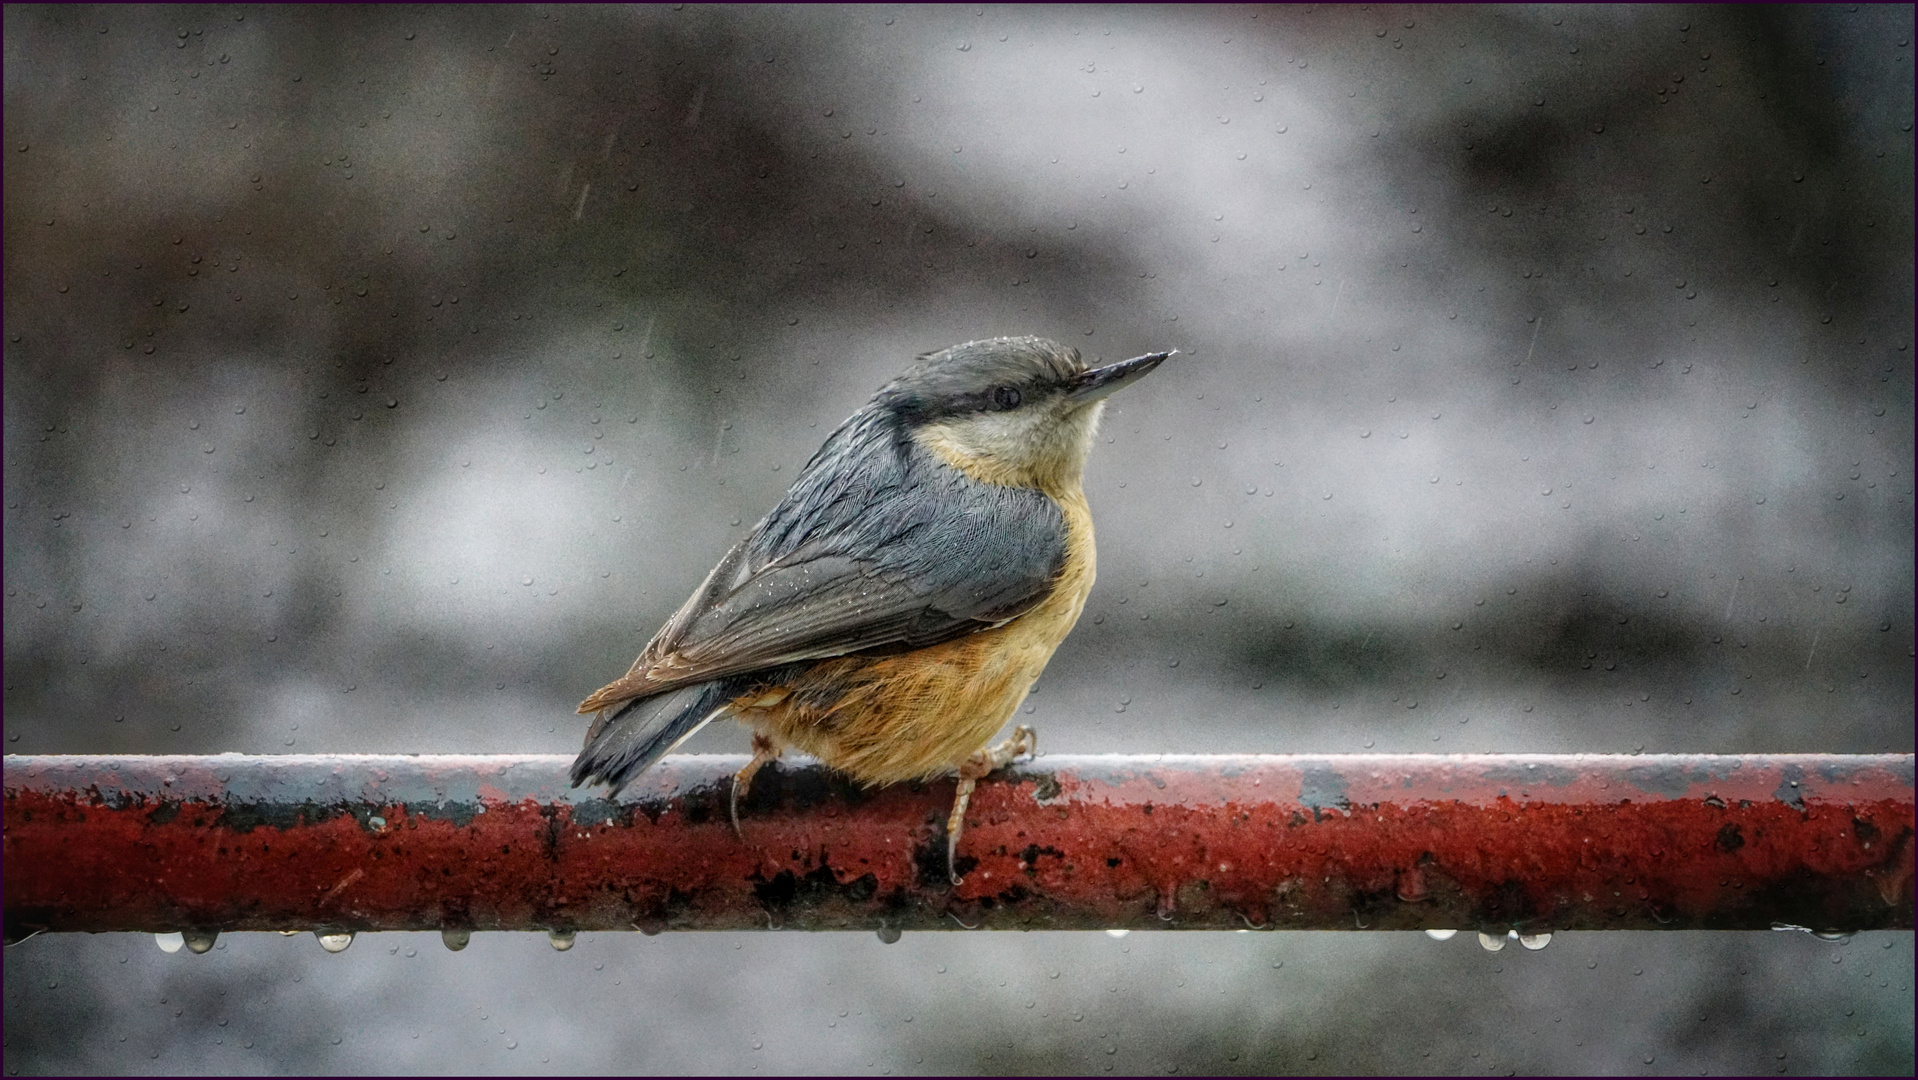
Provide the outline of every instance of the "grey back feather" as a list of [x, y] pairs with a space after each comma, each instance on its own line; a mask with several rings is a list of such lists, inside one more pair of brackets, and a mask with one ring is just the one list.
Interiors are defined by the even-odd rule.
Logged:
[[752, 656], [763, 666], [884, 646], [920, 647], [1001, 623], [1036, 604], [1064, 565], [1065, 523], [1057, 503], [1039, 491], [976, 482], [915, 443], [896, 417], [875, 403], [858, 413], [830, 437], [784, 498], [709, 582], [709, 593], [672, 648], [688, 659], [718, 655]]

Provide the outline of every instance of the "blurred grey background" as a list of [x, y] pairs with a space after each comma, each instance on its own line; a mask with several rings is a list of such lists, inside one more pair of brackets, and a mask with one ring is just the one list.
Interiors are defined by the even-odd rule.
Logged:
[[[916, 354], [985, 335], [1042, 333], [1109, 360], [1176, 346], [1183, 355], [1113, 401], [1087, 483], [1101, 538], [1099, 587], [1028, 706], [1048, 751], [1912, 751], [1913, 737], [1913, 8], [1791, 8], [88, 8], [5, 8], [5, 734], [8, 753], [572, 752], [584, 730], [573, 703], [620, 671], [729, 544], [772, 504], [824, 434]], [[585, 935], [563, 956], [536, 935], [482, 935], [456, 956], [430, 935], [366, 935], [339, 957], [304, 938], [233, 934], [207, 956], [165, 955], [145, 936], [42, 937], [5, 951], [5, 1067], [15, 1072], [1908, 1072], [1913, 1068], [1912, 934], [1568, 934], [1538, 954], [1400, 934], [951, 934], [881, 944], [868, 935]], [[720, 724], [688, 748], [738, 753], [744, 733]]]

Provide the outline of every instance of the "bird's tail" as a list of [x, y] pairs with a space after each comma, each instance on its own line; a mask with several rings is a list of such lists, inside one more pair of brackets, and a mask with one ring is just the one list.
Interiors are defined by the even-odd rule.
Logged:
[[666, 693], [609, 705], [600, 710], [586, 737], [584, 748], [572, 766], [570, 776], [574, 788], [586, 783], [605, 783], [611, 796], [726, 709], [735, 692], [729, 680], [723, 679], [680, 688]]

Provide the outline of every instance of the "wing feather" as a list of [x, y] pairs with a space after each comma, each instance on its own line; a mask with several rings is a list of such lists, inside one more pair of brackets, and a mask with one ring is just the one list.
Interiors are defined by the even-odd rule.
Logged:
[[917, 445], [889, 412], [869, 406], [834, 432], [775, 509], [717, 567], [647, 647], [625, 677], [586, 699], [582, 713], [695, 683], [803, 661], [883, 648], [921, 648], [1002, 624], [1038, 603], [1065, 563], [1065, 524], [1058, 506], [1042, 492], [976, 482]]

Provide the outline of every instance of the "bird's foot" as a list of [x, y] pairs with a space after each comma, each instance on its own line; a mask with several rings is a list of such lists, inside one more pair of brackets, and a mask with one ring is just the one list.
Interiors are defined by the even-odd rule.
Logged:
[[1024, 724], [1015, 727], [1009, 738], [982, 753], [988, 755], [991, 762], [990, 771], [1003, 767], [1020, 756], [1026, 756], [1029, 760], [1036, 756], [1037, 737], [1035, 729]]
[[996, 745], [976, 752], [960, 766], [954, 805], [947, 823], [949, 877], [954, 885], [963, 881], [956, 868], [956, 848], [963, 830], [964, 816], [977, 781], [1022, 755], [1036, 755], [1036, 732], [1029, 726], [1021, 725], [1016, 727], [1009, 738]]
[[738, 807], [741, 798], [748, 793], [755, 774], [765, 765], [779, 758], [782, 752], [763, 734], [755, 733], [752, 739], [753, 757], [734, 777], [731, 791], [730, 808], [731, 823], [736, 837], [744, 839], [739, 820]]

